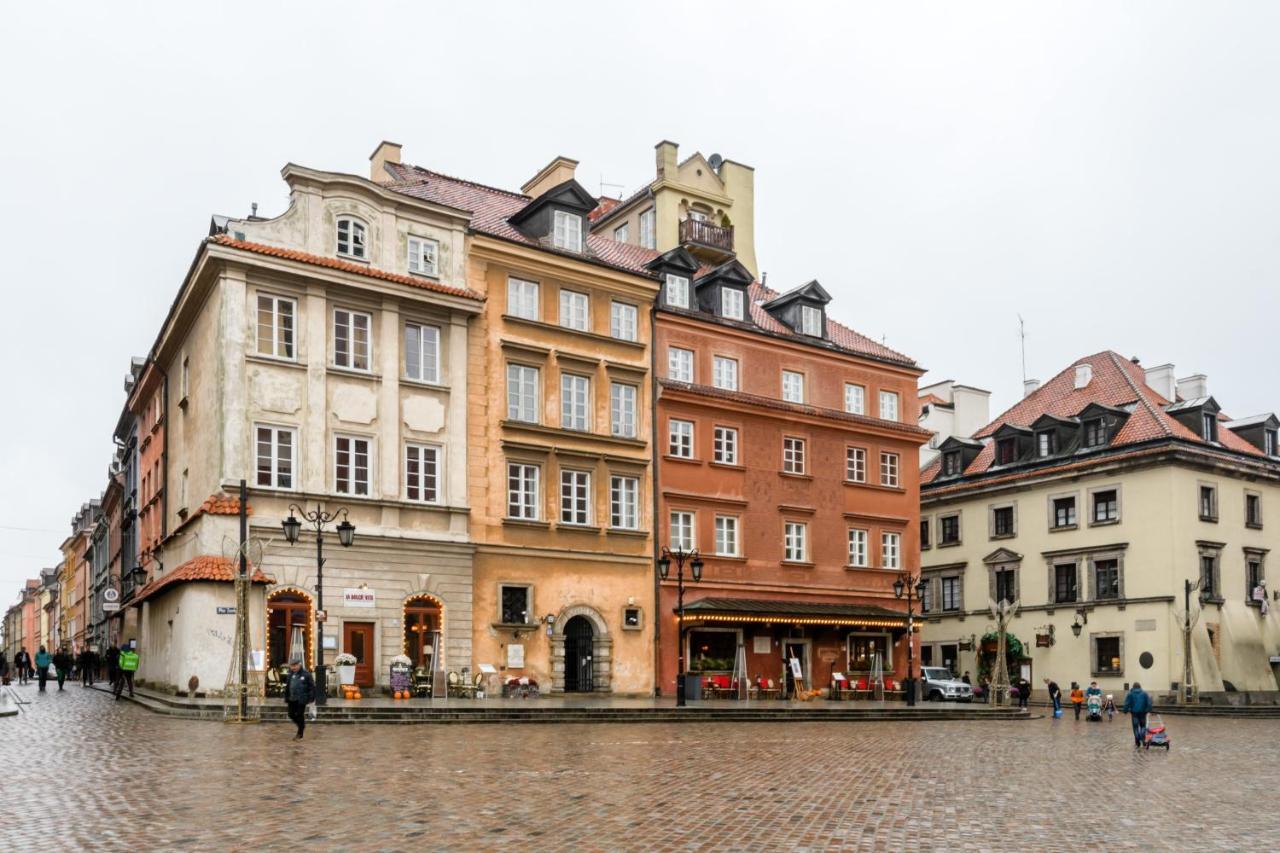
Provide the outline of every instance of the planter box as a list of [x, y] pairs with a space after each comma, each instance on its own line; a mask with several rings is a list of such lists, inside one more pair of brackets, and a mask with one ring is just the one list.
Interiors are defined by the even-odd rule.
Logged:
[[356, 667], [352, 665], [335, 666], [338, 676], [338, 683], [342, 685], [355, 683], [355, 673]]

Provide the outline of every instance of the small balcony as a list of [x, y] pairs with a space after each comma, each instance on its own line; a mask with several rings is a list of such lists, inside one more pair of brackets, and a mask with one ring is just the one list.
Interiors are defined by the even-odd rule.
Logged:
[[733, 226], [718, 226], [706, 221], [689, 218], [679, 222], [679, 240], [682, 245], [694, 247], [702, 247], [731, 255], [734, 251]]

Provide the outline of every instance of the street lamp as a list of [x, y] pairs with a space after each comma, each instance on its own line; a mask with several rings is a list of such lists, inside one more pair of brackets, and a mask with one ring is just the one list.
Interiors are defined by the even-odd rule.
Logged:
[[907, 621], [908, 663], [907, 676], [904, 682], [906, 693], [906, 702], [908, 706], [915, 706], [915, 690], [913, 645], [914, 625], [913, 598], [922, 601], [929, 583], [921, 575], [913, 580], [906, 572], [899, 574], [893, 585], [895, 596], [901, 600], [905, 593], [907, 604]]
[[697, 549], [687, 551], [682, 548], [672, 550], [664, 545], [657, 563], [661, 579], [666, 580], [670, 572], [672, 560], [676, 562], [677, 570], [678, 662], [677, 685], [677, 706], [682, 707], [686, 705], [685, 676], [685, 662], [683, 628], [684, 607], [683, 603], [684, 585], [684, 564], [689, 561], [693, 582], [700, 582], [704, 564]]
[[1080, 637], [1084, 626], [1088, 624], [1087, 615], [1087, 611], [1083, 608], [1078, 608], [1076, 612], [1076, 617], [1071, 627], [1073, 634], [1076, 638]]
[[286, 539], [292, 546], [299, 540], [303, 519], [314, 527], [316, 539], [317, 580], [316, 584], [317, 600], [315, 633], [317, 638], [316, 647], [316, 705], [327, 703], [327, 686], [324, 662], [323, 627], [325, 616], [323, 598], [323, 534], [325, 526], [340, 516], [343, 520], [335, 527], [342, 547], [350, 547], [354, 542], [355, 526], [349, 522], [347, 508], [342, 508], [326, 513], [317, 502], [316, 510], [309, 512], [294, 504], [289, 505], [290, 516], [282, 521], [282, 528]]

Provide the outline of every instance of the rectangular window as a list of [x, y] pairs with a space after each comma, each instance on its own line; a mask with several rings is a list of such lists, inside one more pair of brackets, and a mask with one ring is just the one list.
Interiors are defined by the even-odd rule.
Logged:
[[1210, 599], [1215, 598], [1218, 594], [1216, 580], [1217, 556], [1205, 554], [1200, 557], [1201, 597]]
[[566, 524], [585, 525], [590, 524], [590, 472], [562, 469], [560, 473], [561, 487], [561, 522]]
[[782, 375], [782, 399], [787, 402], [798, 403], [804, 403], [804, 375], [798, 372], [783, 370]]
[[1119, 674], [1123, 672], [1122, 662], [1120, 652], [1120, 637], [1095, 637], [1094, 641], [1097, 666], [1096, 672], [1100, 674], [1107, 673]]
[[1092, 517], [1093, 523], [1104, 523], [1118, 520], [1118, 497], [1116, 489], [1097, 491], [1092, 494], [1092, 504], [1093, 512]]
[[652, 249], [656, 248], [656, 218], [654, 209], [650, 208], [639, 215], [640, 244], [646, 248]]
[[941, 581], [942, 603], [942, 610], [945, 612], [952, 612], [960, 610], [960, 578], [953, 576], [951, 577], [943, 577]]
[[735, 428], [716, 426], [713, 430], [713, 461], [720, 464], [733, 465], [738, 464], [737, 446], [738, 442], [738, 432]]
[[1268, 456], [1276, 456], [1278, 447], [1277, 430], [1268, 429], [1264, 431], [1264, 453]]
[[716, 515], [715, 520], [715, 547], [717, 556], [735, 557], [739, 556], [738, 518], [734, 516]]
[[899, 470], [899, 454], [882, 452], [880, 458], [881, 486], [900, 487]]
[[539, 368], [516, 364], [508, 364], [507, 377], [508, 419], [533, 423], [538, 423], [538, 400]]
[[612, 337], [622, 340], [637, 341], [637, 310], [636, 306], [615, 301], [611, 303], [610, 322], [610, 333]]
[[694, 517], [694, 513], [685, 511], [672, 511], [669, 516], [670, 532], [670, 547], [674, 550], [686, 552], [692, 551], [696, 547]]
[[540, 318], [539, 303], [539, 287], [538, 283], [512, 277], [508, 279], [508, 297], [507, 312], [512, 316], [535, 321]]
[[565, 211], [555, 210], [553, 220], [553, 247], [575, 252], [580, 252], [582, 248], [582, 217]]
[[931, 527], [929, 519], [922, 519], [920, 523], [920, 540], [922, 549], [931, 547]]
[[960, 518], [957, 514], [948, 516], [943, 516], [938, 519], [939, 531], [939, 545], [945, 545], [956, 544], [960, 542]]
[[585, 431], [589, 430], [588, 413], [590, 408], [589, 393], [590, 383], [588, 378], [571, 374], [561, 374], [561, 426], [566, 429]]
[[995, 597], [997, 602], [1003, 601], [1011, 603], [1017, 600], [1016, 581], [1016, 572], [1012, 569], [999, 569], [994, 572], [995, 590]]
[[1212, 521], [1217, 521], [1216, 494], [1216, 489], [1211, 486], [1205, 486], [1203, 485], [1199, 487], [1199, 515], [1201, 520]]
[[435, 384], [439, 384], [440, 344], [440, 332], [439, 327], [409, 323], [404, 327], [405, 375], [410, 379]]
[[793, 437], [784, 437], [783, 448], [783, 472], [793, 474], [805, 474], [805, 443], [804, 439]]
[[366, 232], [364, 224], [351, 218], [340, 218], [337, 222], [337, 253], [363, 259], [366, 255]]
[[1077, 569], [1075, 564], [1060, 564], [1054, 566], [1055, 588], [1055, 603], [1073, 603], [1077, 601]]
[[848, 558], [850, 566], [859, 567], [866, 567], [868, 563], [868, 533], [866, 529], [849, 528], [848, 533]]
[[822, 310], [813, 306], [801, 305], [801, 332], [806, 335], [816, 337], [823, 337], [822, 322]]
[[694, 374], [694, 353], [690, 350], [674, 347], [668, 347], [668, 378], [685, 383], [692, 383]]
[[256, 485], [266, 487], [288, 489], [293, 488], [294, 450], [296, 443], [296, 433], [293, 429], [261, 425], [256, 425], [255, 429], [256, 437]]
[[587, 294], [561, 289], [560, 294], [560, 323], [561, 327], [587, 332], [589, 323], [588, 315], [589, 307]]
[[674, 457], [685, 458], [693, 458], [693, 446], [694, 424], [688, 421], [669, 419], [669, 454]]
[[923, 588], [920, 592], [920, 612], [923, 614], [928, 613], [934, 608], [933, 601], [933, 584], [931, 579], [926, 578], [926, 582]]
[[1053, 455], [1056, 450], [1056, 445], [1055, 434], [1051, 431], [1043, 431], [1036, 434], [1037, 446], [1037, 456], [1041, 458], [1045, 458]]
[[629, 223], [624, 223], [614, 229], [614, 241], [622, 243], [627, 243], [629, 240]]
[[948, 451], [942, 455], [942, 471], [944, 475], [949, 476], [957, 475], [961, 473], [962, 466], [961, 461], [961, 455], [959, 451]]
[[883, 390], [879, 392], [879, 417], [884, 420], [899, 421], [899, 395], [895, 392]]
[[1119, 597], [1119, 564], [1117, 559], [1094, 561], [1095, 583], [1095, 599], [1115, 599]]
[[1258, 600], [1257, 596], [1260, 592], [1264, 601], [1266, 594], [1264, 579], [1263, 566], [1260, 559], [1251, 557], [1246, 562], [1246, 601], [1253, 602]]
[[844, 387], [844, 406], [846, 413], [861, 414], [865, 414], [865, 388], [860, 385], [850, 383], [846, 383]]
[[733, 391], [738, 391], [738, 360], [721, 356], [713, 356], [713, 385], [718, 388]]
[[180, 395], [180, 401], [186, 401], [189, 396], [190, 390], [190, 380], [189, 357], [184, 357], [181, 364]]
[[610, 414], [611, 434], [618, 437], [635, 438], [637, 434], [637, 388], [631, 385], [615, 382], [610, 385]]
[[503, 585], [500, 592], [501, 622], [508, 625], [520, 625], [529, 624], [530, 603], [529, 598], [530, 591], [528, 587]]
[[672, 274], [666, 274], [666, 293], [665, 300], [667, 305], [684, 309], [690, 308], [689, 297], [689, 278]]
[[1213, 442], [1217, 440], [1217, 420], [1215, 415], [1205, 411], [1202, 415], [1202, 435], [1205, 441], [1209, 442]]
[[882, 532], [881, 553], [881, 563], [883, 568], [890, 569], [901, 569], [901, 534], [896, 532]]
[[433, 446], [409, 443], [405, 447], [405, 474], [406, 496], [407, 500], [434, 503], [439, 501], [439, 476], [440, 448]]
[[1076, 526], [1076, 497], [1064, 497], [1053, 499], [1053, 520], [1055, 528], [1064, 528]]
[[866, 449], [858, 447], [848, 447], [846, 451], [846, 480], [857, 483], [864, 483], [866, 479]]
[[993, 534], [996, 536], [1012, 536], [1014, 533], [1014, 511], [1013, 507], [999, 507], [992, 510], [992, 520]]
[[516, 463], [508, 463], [508, 517], [513, 519], [534, 520], [539, 519], [539, 490], [540, 468], [536, 465]]
[[290, 299], [259, 294], [257, 301], [257, 354], [289, 360], [295, 359], [295, 325], [296, 303]]
[[334, 366], [364, 371], [369, 369], [370, 361], [370, 339], [371, 317], [367, 314], [336, 309], [334, 313]]
[[1261, 505], [1261, 495], [1250, 493], [1246, 493], [1245, 498], [1245, 515], [1246, 525], [1253, 528], [1261, 528], [1263, 524]]
[[1017, 443], [1016, 439], [1002, 439], [997, 442], [996, 450], [997, 464], [1004, 465], [1010, 464], [1016, 461], [1017, 457]]
[[431, 239], [409, 236], [408, 241], [408, 268], [410, 272], [434, 277], [438, 275], [438, 242]]
[[721, 288], [721, 314], [727, 319], [744, 320], [744, 292], [735, 288]]
[[784, 561], [795, 562], [807, 562], [807, 546], [806, 542], [807, 524], [796, 522], [784, 522]]
[[639, 478], [626, 476], [610, 476], [610, 523], [613, 528], [634, 530], [639, 528]]
[[1086, 447], [1099, 447], [1106, 444], [1106, 432], [1104, 421], [1100, 418], [1087, 421], [1084, 426], [1085, 432], [1084, 443]]
[[365, 438], [339, 435], [335, 437], [334, 475], [336, 492], [341, 494], [358, 495], [368, 495], [370, 491], [370, 441]]

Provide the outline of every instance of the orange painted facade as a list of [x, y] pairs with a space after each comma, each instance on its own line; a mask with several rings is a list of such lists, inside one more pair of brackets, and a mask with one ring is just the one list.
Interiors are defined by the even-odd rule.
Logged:
[[[154, 554], [164, 537], [164, 485], [166, 481], [165, 460], [165, 416], [166, 380], [154, 362], [149, 361], [139, 377], [129, 397], [128, 409], [136, 420], [138, 440], [138, 494], [136, 498], [138, 563], [150, 572]], [[126, 572], [134, 567], [124, 566]]]

